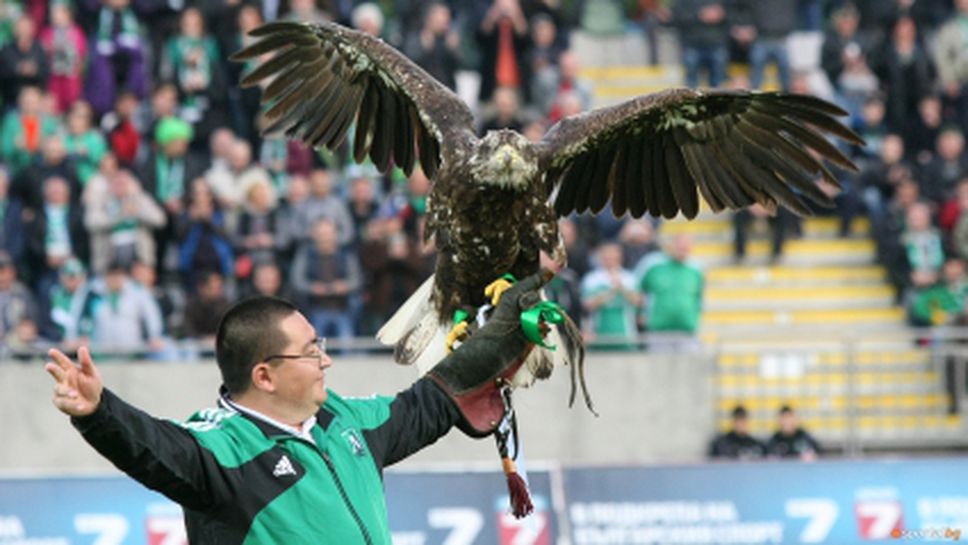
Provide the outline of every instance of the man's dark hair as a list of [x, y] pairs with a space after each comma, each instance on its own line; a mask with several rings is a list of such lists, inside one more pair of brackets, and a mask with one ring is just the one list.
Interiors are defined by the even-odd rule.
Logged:
[[791, 414], [793, 413], [793, 409], [788, 405], [784, 405], [779, 409], [779, 413], [780, 415], [787, 414]]
[[229, 309], [220, 321], [216, 334], [216, 358], [224, 383], [230, 394], [240, 394], [247, 390], [251, 382], [250, 377], [253, 367], [258, 363], [283, 350], [288, 343], [287, 335], [279, 328], [279, 321], [298, 311], [296, 307], [283, 299], [264, 296], [256, 296], [240, 302]]
[[742, 405], [736, 405], [732, 412], [732, 417], [734, 420], [739, 419], [743, 419], [747, 418], [748, 414], [746, 408]]

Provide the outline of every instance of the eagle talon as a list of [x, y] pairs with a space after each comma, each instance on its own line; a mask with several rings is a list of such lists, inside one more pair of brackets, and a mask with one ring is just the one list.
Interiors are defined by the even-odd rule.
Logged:
[[447, 353], [453, 352], [453, 345], [458, 341], [465, 341], [469, 335], [468, 332], [468, 324], [466, 321], [462, 321], [455, 324], [448, 333], [446, 337], [445, 345]]
[[492, 306], [497, 306], [504, 291], [505, 291], [513, 286], [511, 282], [504, 278], [499, 278], [486, 286], [484, 292], [485, 296], [491, 299]]

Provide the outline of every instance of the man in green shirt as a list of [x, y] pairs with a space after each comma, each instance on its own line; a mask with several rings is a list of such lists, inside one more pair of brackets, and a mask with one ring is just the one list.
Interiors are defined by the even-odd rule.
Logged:
[[687, 235], [679, 234], [671, 242], [667, 250], [668, 258], [648, 268], [639, 282], [639, 287], [645, 298], [645, 325], [648, 332], [679, 332], [693, 335], [697, 330], [702, 309], [703, 287], [703, 273], [688, 261], [691, 250], [691, 241]]
[[618, 350], [626, 350], [634, 348], [637, 331], [635, 324], [635, 316], [641, 297], [636, 288], [633, 274], [622, 267], [623, 257], [621, 245], [608, 243], [601, 246], [597, 253], [599, 266], [587, 274], [582, 280], [581, 291], [584, 306], [590, 317], [592, 331], [595, 336], [595, 347], [600, 348]]
[[391, 544], [381, 471], [438, 439], [456, 425], [469, 434], [488, 435], [501, 419], [490, 408], [495, 401], [503, 409], [498, 383], [517, 371], [531, 345], [519, 324], [521, 311], [541, 300], [538, 291], [547, 278], [535, 274], [506, 291], [487, 324], [409, 388], [392, 397], [344, 398], [326, 388], [325, 370], [333, 363], [307, 319], [285, 300], [260, 296], [240, 302], [226, 313], [216, 334], [216, 359], [224, 382], [218, 408], [202, 410], [183, 423], [153, 418], [105, 389], [87, 348], [79, 349], [79, 367], [55, 348], [45, 369], [55, 378], [54, 405], [69, 416], [86, 441], [129, 476], [183, 505], [189, 542], [201, 544]]

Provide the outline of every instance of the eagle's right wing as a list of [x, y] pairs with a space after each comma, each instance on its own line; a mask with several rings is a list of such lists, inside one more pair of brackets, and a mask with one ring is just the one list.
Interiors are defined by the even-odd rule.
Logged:
[[475, 138], [472, 113], [459, 97], [399, 52], [379, 39], [332, 23], [315, 24], [276, 21], [253, 30], [249, 35], [262, 39], [231, 56], [234, 61], [250, 60], [271, 53], [276, 54], [242, 78], [242, 86], [254, 86], [264, 79], [272, 77], [262, 96], [262, 102], [270, 107], [266, 113], [271, 125], [266, 132], [284, 130], [287, 136], [297, 138], [314, 147], [324, 145], [333, 149], [343, 141], [352, 122], [357, 121], [353, 150], [356, 161], [361, 162], [368, 154], [381, 172], [385, 172], [392, 161], [410, 175], [417, 160], [429, 178], [433, 178], [449, 148], [472, 142]]

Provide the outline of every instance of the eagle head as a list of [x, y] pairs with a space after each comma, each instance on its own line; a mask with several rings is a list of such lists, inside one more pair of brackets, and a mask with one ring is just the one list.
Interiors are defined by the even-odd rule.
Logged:
[[474, 180], [478, 183], [486, 185], [496, 185], [506, 189], [524, 190], [536, 175], [538, 168], [536, 155], [530, 142], [522, 135], [512, 130], [502, 129], [495, 131], [489, 131], [479, 142], [469, 162]]

